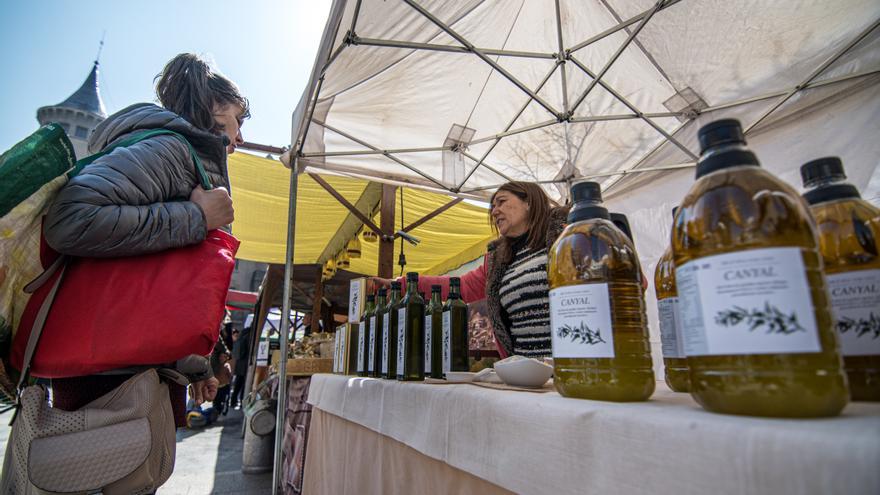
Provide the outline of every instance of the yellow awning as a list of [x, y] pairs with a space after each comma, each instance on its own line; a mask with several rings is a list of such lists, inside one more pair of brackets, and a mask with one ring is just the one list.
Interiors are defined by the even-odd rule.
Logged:
[[[239, 152], [229, 156], [229, 172], [235, 210], [234, 235], [242, 242], [237, 258], [260, 262], [281, 264], [285, 262], [288, 211], [289, 171], [277, 161]], [[408, 263], [406, 269], [424, 274], [441, 274], [476, 258], [485, 252], [486, 245], [492, 238], [486, 209], [462, 202], [409, 232], [422, 241], [417, 247], [406, 243], [404, 249]], [[315, 263], [350, 212], [308, 175], [301, 175], [298, 183], [297, 228], [294, 263], [301, 264]], [[404, 226], [414, 222], [450, 201], [452, 197], [415, 189], [403, 188]], [[323, 179], [351, 203], [355, 204], [367, 187], [369, 181], [322, 174]], [[370, 275], [376, 275], [378, 263], [378, 243], [362, 242], [362, 258], [351, 260], [350, 271]], [[395, 224], [395, 230], [400, 229], [400, 208], [398, 191]], [[394, 263], [398, 260], [400, 243], [399, 239], [395, 243]], [[373, 220], [379, 226], [380, 220], [378, 213]]]

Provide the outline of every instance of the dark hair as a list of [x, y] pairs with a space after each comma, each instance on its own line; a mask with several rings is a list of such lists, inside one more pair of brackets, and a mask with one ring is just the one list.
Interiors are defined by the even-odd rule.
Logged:
[[[505, 191], [515, 195], [529, 206], [527, 217], [528, 228], [527, 233], [527, 244], [531, 250], [546, 248], [546, 241], [549, 218], [551, 210], [549, 198], [541, 186], [532, 182], [512, 181], [501, 185], [491, 197], [489, 204], [493, 203], [498, 192]], [[506, 237], [500, 236], [496, 248], [499, 252], [501, 262], [509, 262], [513, 255], [510, 248], [509, 241]], [[492, 208], [490, 205], [489, 220], [493, 232], [498, 233], [497, 228], [492, 218]]]
[[179, 115], [198, 128], [215, 133], [219, 132], [213, 115], [214, 107], [218, 105], [235, 104], [243, 109], [243, 118], [248, 118], [250, 114], [248, 100], [240, 94], [238, 87], [223, 75], [213, 70], [208, 63], [195, 54], [183, 53], [174, 57], [155, 78], [157, 98], [163, 107]]

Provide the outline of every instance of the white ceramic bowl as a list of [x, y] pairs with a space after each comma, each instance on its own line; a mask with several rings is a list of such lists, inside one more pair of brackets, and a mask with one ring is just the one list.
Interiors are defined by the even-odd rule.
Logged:
[[495, 363], [494, 368], [498, 376], [507, 384], [513, 386], [533, 388], [538, 388], [544, 385], [553, 373], [553, 367], [533, 359], [521, 359]]

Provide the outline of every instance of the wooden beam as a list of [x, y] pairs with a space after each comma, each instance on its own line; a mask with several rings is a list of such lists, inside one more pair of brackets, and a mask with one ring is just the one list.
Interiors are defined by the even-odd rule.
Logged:
[[[398, 187], [387, 184], [382, 184], [382, 197], [380, 213], [381, 217], [381, 227], [380, 232], [394, 233], [395, 209], [395, 194]], [[394, 238], [390, 236], [386, 237], [380, 234], [379, 247], [378, 276], [384, 278], [393, 278], [394, 262], [393, 258], [394, 250]]]
[[[319, 175], [312, 173], [307, 174], [320, 185], [341, 204], [372, 230], [381, 236], [386, 232], [376, 225], [365, 215], [361, 212], [321, 177]], [[387, 231], [387, 235], [391, 235], [392, 231]]]
[[319, 324], [322, 314], [321, 310], [323, 294], [322, 266], [318, 265], [316, 269], [315, 289], [311, 317], [311, 333], [319, 333], [321, 330]]
[[[451, 201], [429, 213], [418, 220], [412, 223], [403, 229], [403, 232], [408, 232], [418, 227], [449, 209], [462, 201], [462, 198], [456, 198]], [[399, 237], [399, 235], [395, 234], [395, 238]]]

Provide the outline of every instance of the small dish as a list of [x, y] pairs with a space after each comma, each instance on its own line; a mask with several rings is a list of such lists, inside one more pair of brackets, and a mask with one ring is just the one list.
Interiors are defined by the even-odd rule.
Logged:
[[472, 382], [476, 374], [477, 373], [469, 372], [449, 371], [445, 373], [447, 382], [458, 383], [463, 383]]
[[492, 368], [486, 368], [475, 374], [473, 381], [477, 382], [492, 383], [499, 384], [504, 383], [497, 374]]
[[543, 386], [553, 374], [553, 367], [534, 359], [515, 356], [521, 359], [512, 359], [496, 362], [494, 368], [501, 380], [508, 385], [529, 388], [539, 388]]

